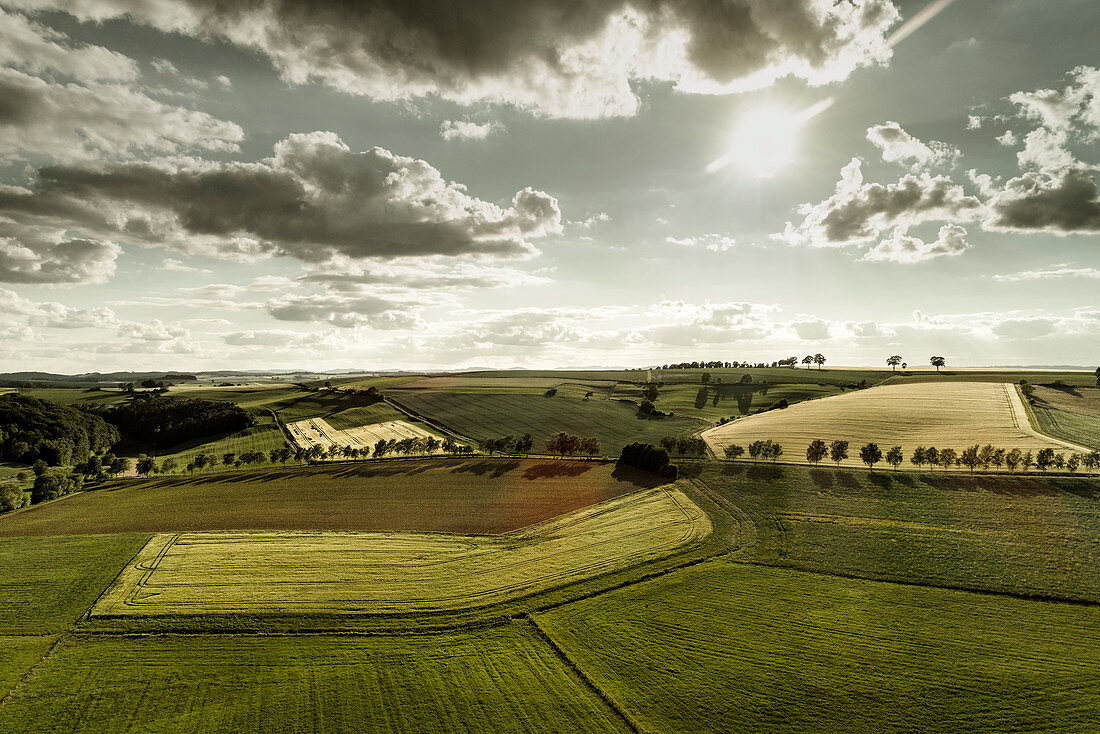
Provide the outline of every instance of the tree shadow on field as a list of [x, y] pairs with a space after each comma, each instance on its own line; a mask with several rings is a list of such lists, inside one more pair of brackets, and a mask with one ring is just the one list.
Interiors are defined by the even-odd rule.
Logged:
[[825, 492], [829, 492], [832, 488], [834, 484], [834, 479], [833, 474], [830, 470], [816, 469], [812, 469], [808, 472], [812, 480], [819, 489]]
[[747, 468], [747, 478], [760, 481], [774, 481], [784, 478], [784, 471], [782, 467], [777, 465], [753, 465]]
[[527, 468], [522, 475], [525, 480], [549, 479], [563, 477], [576, 477], [592, 469], [595, 464], [588, 462], [549, 461], [536, 464]]
[[668, 483], [668, 479], [656, 473], [643, 470], [621, 464], [617, 464], [612, 472], [611, 477], [617, 481], [622, 482], [627, 482], [639, 488], [650, 488], [662, 485]]
[[488, 475], [492, 478], [498, 478], [509, 472], [519, 468], [520, 464], [519, 460], [501, 461], [492, 461], [483, 460], [464, 463], [451, 469], [451, 473], [460, 474], [472, 474], [476, 476], [483, 476]]
[[855, 489], [859, 487], [859, 483], [857, 477], [850, 472], [837, 470], [835, 473], [835, 478], [840, 485], [848, 489]]
[[733, 475], [735, 476], [740, 475], [745, 472], [745, 468], [743, 465], [735, 463], [728, 463], [724, 465], [721, 473], [724, 475]]
[[867, 477], [870, 482], [883, 490], [887, 491], [893, 489], [894, 479], [892, 475], [883, 473], [869, 472]]

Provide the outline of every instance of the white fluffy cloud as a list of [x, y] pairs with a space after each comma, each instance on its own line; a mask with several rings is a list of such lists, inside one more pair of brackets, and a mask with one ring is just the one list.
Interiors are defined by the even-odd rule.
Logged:
[[448, 141], [459, 140], [482, 140], [504, 130], [504, 126], [495, 120], [485, 123], [479, 123], [461, 120], [445, 120], [440, 127], [440, 134], [443, 139]]
[[[788, 74], [819, 84], [843, 79], [860, 66], [882, 62], [890, 55], [884, 36], [899, 17], [892, 0], [791, 0], [781, 3], [758, 0], [609, 0], [579, 3], [568, 0], [503, 4], [486, 0], [464, 2], [460, 13], [449, 0], [387, 0], [356, 4], [328, 0], [306, 4], [275, 0], [255, 2], [215, 2], [211, 0], [115, 0], [109, 3], [75, 0], [60, 5], [81, 19], [100, 21], [124, 16], [166, 31], [227, 39], [265, 54], [289, 83], [318, 81], [345, 92], [386, 100], [402, 100], [432, 95], [465, 104], [483, 101], [507, 104], [556, 117], [589, 118], [633, 114], [640, 105], [632, 84], [649, 80], [670, 82], [687, 92], [726, 93], [761, 88]], [[55, 7], [51, 0], [10, 0], [22, 8]]]
[[891, 237], [885, 239], [864, 254], [863, 259], [869, 261], [886, 261], [910, 264], [945, 256], [957, 256], [969, 249], [971, 245], [966, 241], [967, 232], [962, 226], [947, 224], [940, 227], [936, 241], [925, 242], [919, 238], [908, 235], [906, 228], [896, 228]]
[[923, 142], [905, 131], [897, 122], [888, 121], [882, 124], [870, 127], [867, 131], [867, 138], [873, 145], [881, 150], [883, 160], [887, 162], [898, 163], [917, 169], [937, 167], [953, 167], [962, 155], [957, 148], [938, 141]]
[[818, 247], [843, 246], [870, 242], [888, 228], [913, 226], [930, 221], [965, 221], [977, 218], [981, 211], [981, 202], [945, 176], [932, 176], [927, 173], [905, 175], [895, 184], [864, 183], [861, 169], [862, 161], [856, 158], [843, 168], [833, 196], [819, 203], [802, 205], [798, 212], [804, 215], [803, 222], [796, 226], [788, 222], [784, 233], [780, 237], [792, 244], [806, 244]]
[[40, 284], [102, 283], [114, 275], [121, 248], [115, 243], [99, 239], [67, 236], [64, 230], [23, 226], [0, 216], [0, 282]]

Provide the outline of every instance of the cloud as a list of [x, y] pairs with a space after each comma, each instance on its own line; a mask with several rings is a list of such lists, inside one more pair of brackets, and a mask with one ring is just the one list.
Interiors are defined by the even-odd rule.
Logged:
[[1054, 320], [1047, 318], [1028, 318], [1026, 319], [1006, 319], [992, 326], [993, 333], [1002, 338], [1011, 339], [1030, 339], [1044, 336], [1054, 333], [1057, 329], [1057, 325]]
[[791, 327], [799, 339], [805, 341], [822, 341], [830, 338], [831, 335], [829, 322], [819, 319], [814, 320], [792, 322]]
[[[890, 54], [884, 36], [899, 16], [891, 0], [793, 0], [777, 3], [748, 0], [608, 0], [604, 2], [557, 0], [533, 3], [464, 2], [459, 10], [448, 0], [381, 0], [369, 3], [349, 3], [333, 0], [305, 4], [274, 0], [216, 2], [212, 0], [116, 0], [110, 3], [73, 2], [66, 9], [81, 19], [101, 21], [122, 16], [166, 31], [222, 38], [265, 54], [289, 83], [320, 82], [345, 92], [389, 101], [435, 96], [462, 104], [497, 102], [555, 117], [591, 118], [634, 114], [640, 104], [632, 85], [647, 81], [669, 82], [685, 92], [718, 94], [758, 89], [790, 74], [818, 85], [846, 78], [855, 68], [885, 61]], [[19, 7], [39, 7], [45, 0], [11, 0]]]
[[127, 57], [99, 46], [73, 46], [65, 35], [0, 8], [0, 156], [14, 156], [30, 152], [59, 159], [107, 156], [111, 157], [196, 150], [234, 151], [244, 134], [240, 127], [202, 112], [168, 105], [153, 99], [133, 83], [140, 77], [136, 62]]
[[966, 241], [967, 231], [962, 226], [947, 224], [940, 227], [936, 241], [928, 243], [907, 234], [907, 229], [903, 227], [896, 228], [890, 238], [884, 240], [863, 255], [862, 259], [868, 261], [885, 261], [910, 264], [921, 262], [943, 256], [957, 256], [969, 249], [971, 245]]
[[462, 140], [482, 140], [505, 129], [503, 125], [495, 120], [485, 123], [478, 123], [467, 121], [445, 120], [440, 127], [440, 135], [445, 141]]
[[915, 169], [938, 167], [953, 167], [961, 156], [961, 152], [952, 146], [938, 141], [923, 142], [908, 133], [896, 122], [890, 121], [867, 128], [867, 140], [881, 150], [883, 161], [902, 164]]
[[168, 272], [182, 272], [208, 274], [212, 272], [208, 269], [201, 268], [187, 265], [178, 259], [170, 258], [166, 258], [156, 270]]
[[312, 268], [296, 280], [301, 283], [319, 285], [333, 291], [356, 292], [367, 286], [385, 286], [398, 289], [442, 291], [456, 291], [487, 288], [507, 288], [540, 285], [550, 282], [547, 278], [511, 268], [475, 262], [450, 261], [428, 258], [423, 258], [414, 263], [394, 261], [386, 264], [357, 262], [344, 258], [337, 258]]
[[63, 231], [21, 226], [0, 216], [0, 282], [35, 284], [101, 283], [110, 279], [116, 271], [116, 261], [121, 251], [120, 247], [112, 242], [91, 238], [67, 237]]
[[890, 226], [913, 226], [928, 221], [965, 221], [979, 217], [982, 204], [977, 198], [966, 194], [963, 187], [944, 176], [906, 174], [895, 184], [864, 183], [861, 168], [862, 160], [855, 158], [842, 171], [833, 196], [817, 204], [804, 204], [798, 209], [805, 219], [797, 227], [788, 222], [784, 233], [777, 237], [793, 244], [806, 244], [817, 247], [842, 246], [869, 242]]
[[57, 302], [35, 302], [23, 297], [8, 289], [0, 288], [0, 311], [7, 319], [13, 316], [25, 318], [24, 324], [28, 326], [67, 329], [112, 327], [118, 324], [117, 318], [111, 309], [103, 307], [91, 309], [73, 308]]
[[139, 77], [138, 65], [131, 59], [119, 53], [95, 45], [73, 46], [64, 34], [33, 22], [21, 14], [8, 12], [0, 6], [0, 65], [22, 70], [30, 74], [40, 75], [51, 71], [84, 82], [108, 80], [115, 81], [131, 81]]
[[666, 242], [680, 246], [705, 249], [712, 252], [725, 252], [737, 244], [736, 239], [727, 235], [712, 233], [680, 238], [670, 237], [666, 238]]
[[392, 258], [425, 255], [515, 257], [536, 253], [529, 240], [561, 231], [561, 214], [555, 197], [529, 187], [517, 192], [506, 208], [471, 196], [463, 185], [445, 180], [437, 169], [422, 160], [400, 156], [378, 147], [354, 153], [333, 133], [294, 134], [275, 145], [273, 157], [254, 163], [218, 163], [185, 159], [170, 161], [60, 165], [40, 169], [33, 189], [0, 188], [0, 215], [26, 222], [62, 224], [67, 228], [118, 234], [134, 240], [173, 245], [184, 251], [239, 258], [268, 254], [288, 255], [309, 262], [323, 262], [339, 254], [352, 258]]
[[991, 215], [983, 225], [989, 230], [1022, 232], [1045, 231], [1057, 234], [1084, 233], [1100, 233], [1100, 192], [1093, 176], [1083, 170], [1072, 169], [1059, 177], [1052, 177], [1036, 172], [1029, 172], [1008, 181], [1003, 189], [994, 194], [989, 203]]
[[422, 329], [425, 323], [417, 316], [406, 311], [410, 304], [404, 303], [400, 304], [370, 295], [343, 296], [334, 294], [304, 296], [291, 295], [270, 299], [265, 305], [267, 312], [278, 320], [303, 322], [326, 323], [343, 328], [363, 326], [384, 330], [395, 329]]
[[1052, 269], [1025, 271], [1007, 274], [993, 274], [993, 280], [1000, 282], [1015, 282], [1071, 278], [1081, 278], [1100, 279], [1100, 269], [1090, 268], [1057, 267]]

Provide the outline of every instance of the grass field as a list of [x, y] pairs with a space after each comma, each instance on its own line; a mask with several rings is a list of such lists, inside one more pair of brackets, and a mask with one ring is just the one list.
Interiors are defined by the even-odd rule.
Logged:
[[285, 532], [158, 534], [144, 547], [92, 609], [92, 617], [271, 613], [304, 614], [411, 613], [476, 608], [541, 591], [659, 558], [702, 539], [712, 531], [708, 517], [683, 494], [669, 487], [660, 487], [624, 496], [501, 536], [475, 536], [398, 533], [319, 533]]
[[229, 469], [233, 466], [222, 466], [222, 456], [227, 453], [234, 453], [239, 457], [242, 453], [259, 451], [267, 454], [270, 450], [279, 449], [288, 445], [281, 430], [270, 415], [261, 413], [256, 415], [256, 424], [246, 429], [209, 441], [174, 447], [172, 451], [157, 455], [158, 463], [170, 457], [177, 461], [177, 473], [184, 473], [188, 464], [200, 453], [216, 457], [215, 469]]
[[826, 576], [714, 561], [535, 616], [539, 622], [582, 670], [647, 731], [674, 732], [788, 731], [809, 732], [1094, 732], [1100, 707], [1100, 609]]
[[590, 462], [478, 459], [432, 461], [392, 461], [222, 473], [205, 475], [118, 481], [97, 489], [0, 517], [0, 537], [105, 533], [243, 530], [319, 530], [496, 533], [507, 532], [634, 491], [655, 486], [663, 480], [645, 472]]
[[184, 732], [212, 734], [227, 732], [481, 732], [497, 731], [628, 732], [621, 720], [526, 625], [516, 624], [487, 630], [427, 636], [371, 637], [124, 637], [77, 638], [66, 641], [27, 685], [0, 710], [0, 731], [45, 731], [71, 733], [130, 732]]
[[874, 441], [884, 452], [893, 445], [901, 445], [906, 458], [905, 467], [910, 469], [908, 458], [917, 445], [960, 450], [971, 444], [984, 444], [1035, 451], [1047, 447], [1066, 452], [1067, 446], [1037, 433], [1031, 427], [1015, 387], [1009, 384], [984, 382], [944, 382], [888, 385], [808, 402], [746, 418], [709, 430], [702, 435], [720, 457], [725, 446], [734, 443], [745, 445], [755, 440], [777, 440], [785, 449], [784, 459], [804, 461], [806, 448], [812, 440], [848, 440], [850, 444], [848, 466], [860, 466], [859, 447]]
[[[6, 569], [0, 577], [0, 628], [9, 635], [53, 633], [66, 628], [87, 610], [133, 556], [149, 539], [148, 535], [128, 534], [76, 537], [22, 538], [0, 538], [0, 568]], [[17, 517], [17, 513], [3, 518], [7, 520]]]
[[454, 431], [477, 440], [510, 435], [533, 434], [535, 452], [545, 451], [545, 442], [554, 432], [563, 431], [583, 436], [597, 436], [600, 440], [602, 453], [616, 457], [623, 446], [634, 441], [657, 442], [663, 435], [685, 435], [706, 425], [696, 419], [676, 417], [654, 418], [640, 417], [635, 405], [608, 400], [587, 400], [557, 396], [549, 398], [538, 395], [508, 394], [457, 394], [445, 392], [424, 392], [408, 391], [395, 396], [400, 403]]
[[408, 420], [407, 416], [401, 413], [385, 402], [379, 402], [368, 406], [353, 408], [329, 415], [325, 419], [334, 429], [344, 430], [370, 424], [401, 420]]
[[758, 563], [851, 576], [1055, 598], [1100, 602], [1100, 479], [1042, 479], [1037, 477], [877, 472], [729, 464], [707, 466], [694, 481], [727, 508], [734, 507], [754, 527], [755, 543], [741, 558]]
[[1034, 395], [1035, 403], [1030, 407], [1041, 431], [1055, 437], [1070, 441], [1095, 450], [1100, 450], [1100, 388], [1092, 387], [1061, 389], [1052, 387], [1036, 386]]
[[[761, 409], [765, 409], [782, 400], [791, 404], [816, 398], [840, 394], [844, 390], [836, 384], [792, 383], [768, 384], [766, 391], [762, 385], [744, 386], [729, 384], [707, 386], [706, 399], [697, 407], [702, 385], [686, 383], [667, 385], [660, 389], [656, 405], [661, 411], [713, 421], [723, 418], [739, 417]], [[641, 400], [642, 387], [633, 385], [621, 385], [614, 391], [614, 397]]]
[[0, 636], [0, 649], [3, 653], [0, 657], [0, 698], [7, 694], [46, 652], [58, 637], [54, 635], [40, 635], [36, 636]]

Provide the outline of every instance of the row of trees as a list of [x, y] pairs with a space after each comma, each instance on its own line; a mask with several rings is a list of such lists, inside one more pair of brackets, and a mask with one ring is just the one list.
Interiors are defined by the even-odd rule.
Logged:
[[599, 437], [583, 437], [565, 432], [556, 432], [546, 442], [546, 448], [548, 453], [566, 456], [574, 456], [578, 454], [593, 455], [599, 454], [601, 447]]
[[695, 437], [682, 437], [665, 436], [660, 439], [659, 444], [670, 455], [676, 452], [679, 456], [698, 457], [704, 457], [707, 453], [707, 444], [703, 439]]
[[530, 432], [519, 437], [508, 435], [503, 437], [486, 439], [480, 442], [479, 445], [482, 450], [490, 454], [496, 453], [521, 454], [528, 454], [533, 450], [534, 440]]
[[[1021, 469], [1025, 473], [1034, 467], [1044, 472], [1051, 469], [1066, 470], [1072, 473], [1082, 468], [1090, 473], [1100, 470], [1100, 452], [1062, 454], [1051, 448], [1044, 448], [1035, 453], [1017, 448], [1005, 449], [988, 444], [984, 446], [976, 444], [959, 451], [952, 448], [915, 447], [909, 461], [920, 469], [927, 465], [931, 471], [936, 468], [966, 467], [972, 472], [980, 467], [984, 470], [1005, 468], [1014, 472]], [[837, 440], [828, 443], [817, 438], [808, 445], [805, 453], [807, 461], [816, 465], [827, 458], [838, 465], [849, 458], [849, 441]], [[884, 452], [876, 443], [870, 442], [859, 449], [859, 459], [871, 469], [880, 462], [884, 461], [896, 470], [904, 462], [905, 456], [901, 446], [893, 446]], [[748, 456], [753, 460], [777, 460], [782, 454], [782, 446], [769, 440], [749, 443]], [[724, 446], [724, 456], [731, 461], [745, 456], [745, 447], [735, 444]]]

